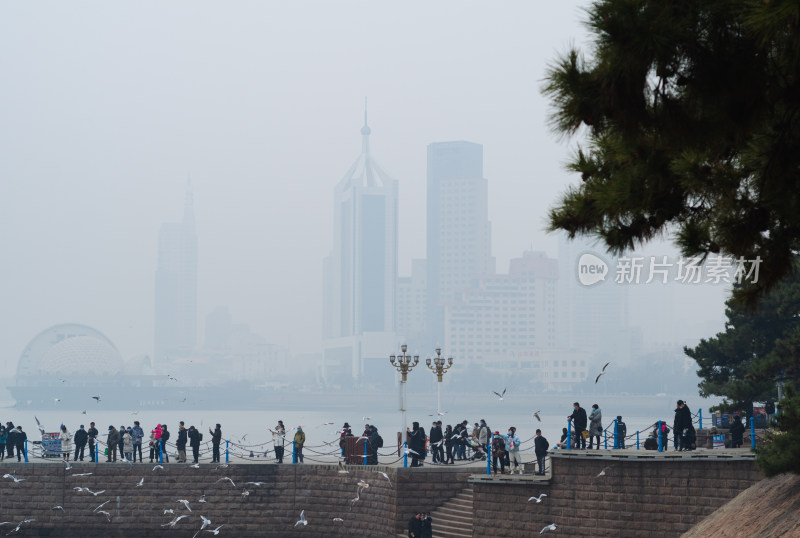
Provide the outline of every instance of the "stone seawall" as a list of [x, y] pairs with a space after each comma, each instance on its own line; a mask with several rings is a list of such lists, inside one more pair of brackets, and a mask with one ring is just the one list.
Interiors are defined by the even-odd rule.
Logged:
[[[558, 526], [558, 536], [671, 537], [679, 536], [741, 492], [763, 478], [751, 457], [722, 459], [680, 456], [642, 459], [635, 457], [595, 456], [563, 453], [552, 456], [553, 477], [550, 481], [505, 483], [473, 477], [474, 515], [473, 523], [475, 536], [527, 537], [540, 532], [544, 526], [554, 523]], [[542, 503], [528, 502], [528, 497], [548, 494]]]
[[[201, 527], [201, 514], [211, 520], [210, 530], [222, 525], [219, 536], [253, 537], [330, 536], [356, 536], [375, 537], [394, 536], [405, 527], [412, 511], [434, 509], [466, 487], [470, 473], [452, 469], [408, 469], [350, 466], [347, 474], [339, 473], [337, 466], [317, 465], [231, 465], [226, 468], [203, 464], [198, 470], [185, 465], [168, 464], [153, 472], [153, 464], [80, 464], [67, 471], [62, 463], [0, 464], [0, 475], [7, 473], [24, 480], [17, 483], [8, 478], [0, 480], [0, 521], [12, 521], [13, 525], [1, 525], [0, 532], [7, 533], [24, 519], [36, 519], [21, 526], [18, 536], [78, 537], [191, 536]], [[172, 528], [161, 526], [179, 515], [189, 515]], [[355, 502], [360, 479], [370, 484]], [[303, 509], [309, 525], [294, 527]], [[74, 487], [88, 487], [92, 492], [105, 491], [97, 495], [84, 491], [75, 491]], [[94, 509], [109, 500], [100, 510], [108, 511], [112, 519]], [[181, 499], [189, 500], [191, 513], [180, 503]], [[386, 472], [392, 482], [380, 475], [378, 471]], [[175, 514], [164, 514], [164, 509], [172, 509]], [[89, 476], [72, 476], [79, 473], [93, 473]], [[136, 486], [143, 477], [143, 486]]]

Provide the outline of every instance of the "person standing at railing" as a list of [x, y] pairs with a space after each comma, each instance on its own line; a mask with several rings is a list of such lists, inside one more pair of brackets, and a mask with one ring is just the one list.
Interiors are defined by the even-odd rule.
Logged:
[[180, 421], [179, 424], [178, 436], [176, 442], [176, 447], [178, 452], [178, 456], [177, 463], [186, 463], [186, 445], [188, 440], [187, 431], [184, 425], [184, 421]]
[[16, 439], [18, 431], [17, 431], [12, 422], [8, 421], [6, 425], [7, 437], [6, 447], [7, 453], [7, 458], [12, 460], [14, 453], [14, 449], [16, 446]]
[[573, 434], [575, 438], [572, 447], [574, 449], [586, 449], [586, 440], [583, 434], [587, 426], [587, 415], [585, 409], [583, 409], [577, 401], [573, 405], [574, 409], [573, 413], [566, 418], [573, 421], [573, 426], [574, 430]]
[[[511, 474], [518, 470], [521, 475], [523, 472], [520, 466], [522, 462], [519, 451], [520, 441], [519, 437], [516, 434], [516, 428], [512, 426], [508, 431], [508, 435], [501, 436], [505, 442], [505, 446], [509, 461], [508, 462], [510, 475]], [[513, 463], [513, 470], [511, 467]]]
[[600, 450], [600, 438], [603, 433], [602, 420], [602, 413], [597, 404], [593, 404], [591, 413], [589, 415], [589, 449], [593, 449], [593, 443], [596, 437], [597, 445], [596, 449]]
[[298, 426], [295, 434], [293, 439], [294, 443], [295, 452], [298, 463], [303, 463], [303, 454], [302, 450], [306, 439], [306, 436], [301, 426]]
[[218, 423], [213, 431], [209, 427], [209, 433], [211, 434], [212, 448], [212, 463], [220, 463], [220, 445], [222, 438], [221, 425]]
[[505, 446], [506, 446], [504, 439], [500, 436], [499, 431], [495, 431], [491, 444], [491, 451], [493, 474], [497, 476], [497, 463], [499, 458], [501, 469], [501, 474], [505, 474], [505, 465], [507, 454]]
[[94, 462], [100, 460], [96, 456], [96, 440], [100, 432], [96, 428], [94, 422], [90, 422], [90, 426], [87, 431], [89, 450], [90, 459]]
[[681, 435], [679, 450], [689, 451], [694, 449], [696, 436], [694, 427], [692, 423], [692, 418], [690, 409], [683, 400], [678, 400], [677, 403], [678, 408], [676, 412], [675, 422], [678, 428], [673, 435]]
[[0, 461], [4, 461], [6, 456], [6, 446], [8, 437], [8, 433], [5, 427], [0, 425]]
[[69, 431], [66, 426], [62, 424], [60, 433], [59, 438], [61, 442], [61, 446], [62, 456], [64, 461], [69, 461], [72, 451], [73, 447], [72, 440], [72, 435]]
[[84, 461], [85, 448], [88, 440], [88, 434], [84, 427], [84, 425], [80, 425], [80, 428], [76, 431], [74, 435], [74, 439], [75, 451], [73, 461]]
[[170, 432], [169, 432], [166, 424], [162, 424], [162, 428], [161, 441], [160, 445], [164, 463], [169, 463], [168, 451], [167, 446], [167, 442], [170, 437]]
[[411, 467], [418, 467], [422, 466], [421, 462], [425, 449], [426, 436], [423, 428], [420, 427], [419, 423], [415, 421], [412, 424], [412, 429], [407, 429], [408, 437], [408, 447], [411, 451], [412, 460]]
[[139, 421], [135, 421], [134, 426], [131, 430], [131, 438], [133, 446], [133, 462], [137, 461], [136, 460], [136, 454], [138, 449], [139, 459], [140, 463], [144, 462], [143, 461], [142, 456], [142, 445], [144, 434], [143, 430], [140, 426]]
[[535, 438], [534, 439], [534, 451], [537, 459], [538, 467], [538, 475], [545, 475], [545, 463], [547, 451], [549, 447], [549, 443], [546, 438], [542, 436], [540, 429], [537, 429]]
[[120, 439], [120, 435], [118, 431], [112, 424], [108, 429], [107, 440], [107, 447], [108, 453], [106, 462], [116, 462], [117, 458], [117, 454], [118, 444]]
[[451, 425], [447, 425], [444, 432], [444, 443], [446, 451], [446, 454], [444, 462], [446, 464], [454, 464], [454, 456], [453, 452], [454, 440], [453, 438], [454, 434], [453, 429]]
[[[275, 430], [268, 430], [272, 433], [273, 444], [276, 461], [276, 463], [283, 464], [284, 448], [286, 431], [282, 420], [279, 420]], [[343, 442], [340, 441], [340, 446], [343, 446]], [[349, 425], [345, 424], [349, 431]]]
[[444, 436], [441, 426], [441, 421], [433, 421], [429, 436], [430, 449], [432, 453], [432, 464], [439, 464], [443, 463], [444, 457], [444, 451], [442, 446], [443, 434]]
[[676, 405], [675, 414], [673, 424], [673, 445], [675, 450], [680, 450], [680, 444], [682, 436], [682, 430], [679, 426], [680, 406]]
[[132, 432], [132, 428], [127, 428], [123, 434], [121, 434], [123, 441], [122, 445], [123, 449], [124, 461], [127, 461], [131, 462], [133, 457], [133, 447]]
[[24, 455], [25, 447], [25, 442], [27, 439], [27, 435], [23, 430], [21, 425], [16, 427], [16, 433], [14, 438], [15, 442], [15, 446], [17, 453], [18, 463]]
[[730, 426], [731, 440], [731, 448], [741, 448], [743, 444], [743, 436], [745, 429], [745, 427], [740, 416], [736, 414], [734, 418], [734, 423]]
[[199, 457], [199, 452], [200, 442], [202, 439], [202, 434], [192, 425], [189, 429], [187, 435], [189, 439], [189, 443], [192, 449], [193, 457], [193, 463], [198, 463]]

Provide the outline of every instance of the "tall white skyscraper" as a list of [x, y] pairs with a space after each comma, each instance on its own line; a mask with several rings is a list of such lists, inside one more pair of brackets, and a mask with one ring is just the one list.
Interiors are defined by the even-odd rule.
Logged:
[[195, 350], [197, 335], [197, 242], [193, 206], [193, 195], [189, 184], [185, 196], [183, 221], [176, 223], [163, 223], [159, 231], [158, 262], [155, 277], [155, 302], [154, 353], [156, 361], [186, 355]]
[[373, 371], [379, 378], [390, 370], [386, 365], [388, 355], [395, 351], [397, 346], [395, 330], [397, 267], [397, 213], [398, 183], [382, 170], [372, 158], [369, 142], [370, 130], [365, 112], [364, 125], [361, 130], [362, 152], [334, 190], [334, 239], [332, 252], [324, 263], [323, 376], [329, 384], [359, 384], [365, 378], [369, 379]]
[[444, 304], [453, 299], [454, 290], [469, 287], [470, 279], [495, 273], [495, 263], [491, 253], [491, 225], [488, 218], [488, 182], [483, 176], [483, 160], [482, 145], [463, 141], [430, 143], [427, 153], [427, 314], [428, 344], [431, 348], [444, 345], [445, 335]]

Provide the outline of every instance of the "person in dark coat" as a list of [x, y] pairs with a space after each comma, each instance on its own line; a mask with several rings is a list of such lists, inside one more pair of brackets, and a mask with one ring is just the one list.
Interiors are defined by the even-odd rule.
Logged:
[[107, 439], [107, 445], [108, 451], [107, 458], [106, 462], [117, 462], [117, 450], [120, 437], [119, 432], [111, 425], [108, 430]]
[[188, 439], [188, 433], [184, 426], [184, 422], [180, 421], [179, 425], [178, 436], [176, 442], [176, 447], [178, 452], [178, 456], [177, 463], [186, 463], [186, 446]]
[[408, 439], [408, 448], [415, 452], [410, 453], [412, 457], [412, 462], [411, 467], [419, 467], [423, 465], [420, 462], [423, 456], [425, 449], [425, 440], [426, 438], [424, 430], [420, 427], [418, 422], [412, 422], [412, 429], [407, 429]]
[[495, 431], [491, 443], [491, 450], [492, 466], [494, 475], [497, 475], [497, 464], [499, 459], [501, 467], [501, 474], [505, 474], [505, 470], [507, 453], [504, 439], [500, 436], [499, 431]]
[[378, 465], [378, 450], [382, 445], [382, 439], [379, 434], [376, 426], [372, 425], [370, 427], [370, 433], [368, 437], [368, 452], [369, 450], [368, 463], [370, 465]]
[[683, 400], [678, 400], [674, 423], [677, 427], [673, 434], [680, 437], [680, 446], [679, 450], [692, 450], [695, 440], [695, 431], [692, 422], [692, 418], [690, 410]]
[[409, 519], [408, 530], [408, 538], [421, 538], [421, 513], [417, 513]]
[[222, 435], [221, 428], [221, 424], [216, 424], [216, 428], [212, 431], [209, 427], [209, 433], [211, 434], [212, 448], [212, 463], [220, 463], [220, 446]]
[[434, 421], [430, 430], [429, 438], [432, 455], [432, 463], [444, 463], [444, 452], [442, 440], [443, 440], [443, 434], [441, 426], [441, 421]]
[[731, 438], [731, 448], [740, 448], [743, 444], [743, 435], [745, 428], [741, 418], [738, 414], [734, 418], [734, 422], [730, 428]]
[[541, 435], [541, 430], [537, 428], [534, 440], [534, 449], [537, 460], [539, 470], [537, 474], [541, 475], [545, 475], [545, 460], [548, 448], [549, 448], [549, 443], [546, 438]]
[[90, 458], [93, 462], [95, 461], [99, 461], [99, 459], [96, 455], [96, 440], [99, 434], [94, 422], [90, 422], [90, 426], [87, 431], [89, 451]]
[[170, 433], [166, 424], [162, 424], [161, 429], [162, 427], [161, 441], [160, 446], [162, 453], [164, 463], [169, 463], [168, 448], [167, 442], [169, 441], [170, 437]]
[[84, 425], [80, 425], [80, 428], [75, 433], [73, 438], [75, 445], [74, 461], [84, 461], [85, 448], [87, 444], [88, 440], [88, 432], [84, 429]]
[[22, 426], [16, 426], [16, 433], [14, 438], [15, 446], [17, 453], [18, 462], [21, 461], [21, 456], [24, 455], [25, 449], [25, 442], [27, 439], [27, 434], [23, 431]]
[[198, 430], [192, 425], [187, 432], [187, 436], [189, 440], [189, 443], [192, 449], [193, 457], [193, 463], [198, 463], [200, 442], [202, 436]]
[[7, 454], [7, 458], [13, 458], [14, 453], [14, 449], [16, 445], [16, 439], [17, 431], [12, 422], [8, 421], [6, 426], [7, 436], [6, 444]]
[[573, 421], [574, 435], [574, 440], [572, 448], [577, 449], [586, 449], [586, 442], [582, 432], [587, 429], [587, 415], [585, 410], [580, 406], [578, 402], [573, 403], [574, 410], [573, 413], [566, 418]]
[[422, 538], [433, 538], [432, 529], [432, 518], [430, 517], [430, 513], [424, 513], [421, 519], [421, 525], [420, 533]]
[[454, 458], [453, 449], [454, 441], [453, 437], [454, 433], [451, 425], [447, 425], [445, 429], [444, 436], [444, 444], [446, 451], [446, 456], [444, 462], [446, 464], [454, 464]]

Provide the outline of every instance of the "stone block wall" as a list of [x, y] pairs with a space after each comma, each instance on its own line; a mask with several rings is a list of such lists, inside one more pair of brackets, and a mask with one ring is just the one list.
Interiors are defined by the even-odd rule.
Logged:
[[[527, 537], [540, 532], [544, 526], [556, 522], [559, 536], [672, 537], [679, 536], [738, 494], [763, 478], [751, 459], [718, 460], [654, 459], [645, 460], [614, 458], [601, 459], [555, 455], [552, 459], [553, 479], [548, 482], [509, 483], [474, 482], [474, 516], [473, 523], [475, 536]], [[528, 497], [548, 494], [542, 503], [528, 502]], [[597, 477], [603, 469], [606, 475]]]

